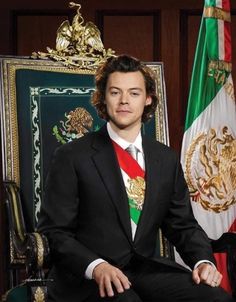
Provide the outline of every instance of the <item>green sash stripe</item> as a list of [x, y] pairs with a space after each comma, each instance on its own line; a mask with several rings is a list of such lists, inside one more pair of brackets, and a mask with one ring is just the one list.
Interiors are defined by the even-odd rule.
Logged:
[[130, 216], [136, 225], [137, 225], [141, 214], [141, 210], [139, 210], [133, 206], [134, 204], [133, 200], [129, 198], [130, 214]]

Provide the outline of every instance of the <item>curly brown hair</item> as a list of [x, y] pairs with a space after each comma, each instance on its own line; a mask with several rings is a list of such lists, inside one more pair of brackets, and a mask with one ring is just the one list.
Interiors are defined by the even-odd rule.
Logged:
[[158, 100], [156, 92], [156, 84], [154, 74], [152, 70], [144, 64], [137, 59], [133, 57], [126, 55], [119, 55], [121, 56], [113, 57], [109, 58], [105, 63], [98, 68], [96, 73], [95, 78], [96, 89], [92, 97], [91, 101], [98, 113], [99, 117], [100, 117], [108, 121], [109, 117], [107, 111], [105, 101], [105, 97], [106, 87], [109, 75], [114, 72], [133, 72], [140, 71], [144, 78], [146, 90], [146, 94], [151, 97], [152, 101], [150, 105], [145, 106], [144, 111], [142, 117], [142, 122], [148, 121], [154, 114], [157, 106]]

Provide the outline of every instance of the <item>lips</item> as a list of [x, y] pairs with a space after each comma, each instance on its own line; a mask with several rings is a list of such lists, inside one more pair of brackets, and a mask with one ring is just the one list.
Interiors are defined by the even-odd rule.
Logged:
[[120, 109], [122, 110], [117, 110], [117, 113], [131, 113], [131, 111], [129, 110]]

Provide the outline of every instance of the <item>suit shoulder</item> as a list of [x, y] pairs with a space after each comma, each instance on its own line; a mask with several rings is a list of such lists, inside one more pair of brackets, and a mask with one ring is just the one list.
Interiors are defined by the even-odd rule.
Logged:
[[58, 147], [57, 149], [56, 147], [55, 153], [68, 154], [77, 153], [83, 151], [86, 147], [91, 145], [91, 141], [92, 142], [94, 137], [97, 135], [96, 132], [92, 132], [88, 133], [82, 137], [74, 140]]
[[179, 157], [179, 155], [177, 151], [171, 147], [152, 138], [146, 138], [145, 136], [145, 139], [148, 143], [149, 144], [151, 145], [153, 149], [158, 150], [160, 152], [162, 152], [166, 154], [169, 154], [170, 156]]

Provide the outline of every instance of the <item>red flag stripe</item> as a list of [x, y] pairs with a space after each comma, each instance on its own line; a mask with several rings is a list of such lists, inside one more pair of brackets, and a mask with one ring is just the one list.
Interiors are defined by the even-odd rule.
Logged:
[[222, 0], [222, 9], [227, 10], [225, 11], [230, 11], [230, 1], [228, 0]]
[[231, 293], [232, 291], [230, 284], [230, 282], [227, 270], [227, 254], [225, 253], [214, 253], [215, 261], [216, 259], [216, 264], [217, 268], [223, 276], [220, 286], [226, 290], [227, 292]]
[[230, 23], [225, 21], [224, 24], [224, 45], [225, 51], [224, 49], [225, 55], [224, 61], [229, 62], [231, 62], [231, 25]]
[[236, 232], [236, 218], [231, 226], [230, 225], [229, 232]]
[[[225, 51], [224, 57], [225, 55], [224, 61], [229, 62], [231, 62], [231, 30], [230, 23], [224, 21], [224, 53]], [[228, 12], [230, 12], [230, 1], [228, 0], [222, 0], [222, 9]]]
[[[219, 42], [218, 40], [219, 46], [219, 59], [227, 62], [231, 62], [232, 57], [231, 52], [231, 30], [230, 23], [226, 21], [220, 20], [218, 20], [218, 24]], [[230, 1], [228, 0], [217, 0], [216, 2], [216, 6], [222, 9], [227, 12], [230, 12]], [[222, 27], [222, 23], [224, 24]]]

